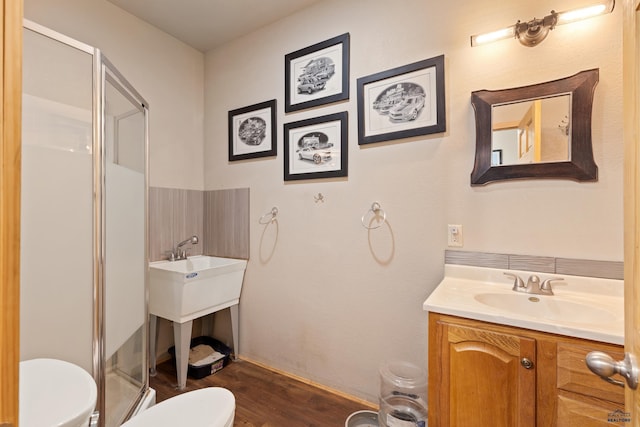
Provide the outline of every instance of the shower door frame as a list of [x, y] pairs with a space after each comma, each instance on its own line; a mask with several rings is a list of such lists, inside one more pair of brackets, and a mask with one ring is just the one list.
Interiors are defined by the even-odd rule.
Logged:
[[[100, 253], [99, 272], [96, 278], [96, 294], [101, 296], [101, 301], [94, 308], [94, 372], [100, 372], [98, 400], [96, 410], [100, 415], [105, 414], [106, 406], [106, 335], [105, 324], [106, 318], [105, 277], [107, 260], [106, 256], [106, 164], [107, 160], [106, 149], [106, 85], [107, 81], [144, 113], [144, 242], [144, 259], [146, 264], [144, 274], [144, 305], [143, 342], [145, 346], [142, 363], [143, 371], [143, 385], [138, 391], [137, 397], [131, 404], [128, 412], [122, 421], [125, 421], [135, 414], [139, 405], [145, 398], [149, 390], [149, 371], [148, 336], [149, 330], [148, 291], [148, 172], [149, 107], [147, 102], [107, 58], [103, 55], [99, 49], [95, 49], [94, 62], [94, 132], [99, 132], [100, 149], [99, 156], [95, 156], [94, 179], [96, 194], [96, 200], [100, 200], [100, 209], [95, 209], [97, 227], [93, 228], [96, 232], [95, 249], [96, 253]], [[98, 427], [105, 427], [105, 416], [100, 416]], [[102, 238], [97, 238], [98, 232]]]

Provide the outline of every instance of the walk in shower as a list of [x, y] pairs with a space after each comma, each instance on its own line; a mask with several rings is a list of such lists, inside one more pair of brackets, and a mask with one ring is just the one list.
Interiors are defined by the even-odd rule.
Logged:
[[154, 398], [148, 388], [147, 319], [147, 162], [148, 104], [99, 50], [25, 20], [24, 29], [22, 191], [21, 224], [21, 360], [43, 357], [62, 359], [79, 365], [93, 375], [98, 386], [98, 427], [118, 426]]

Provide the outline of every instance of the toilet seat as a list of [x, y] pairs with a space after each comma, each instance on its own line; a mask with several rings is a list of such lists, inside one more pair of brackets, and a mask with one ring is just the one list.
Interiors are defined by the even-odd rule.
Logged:
[[232, 427], [235, 414], [235, 398], [229, 390], [218, 387], [209, 387], [184, 393], [161, 402], [136, 416], [122, 425], [122, 427], [172, 427], [179, 426], [202, 427]]
[[23, 361], [19, 365], [19, 422], [21, 427], [40, 427], [44, 426], [67, 427], [78, 427], [88, 425], [89, 419], [95, 407], [97, 396], [97, 389], [95, 381], [91, 375], [79, 366], [62, 360], [41, 358]]

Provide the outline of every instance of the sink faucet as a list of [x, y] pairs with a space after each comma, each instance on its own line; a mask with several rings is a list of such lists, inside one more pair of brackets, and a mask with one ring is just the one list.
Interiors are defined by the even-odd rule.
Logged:
[[524, 282], [518, 275], [506, 272], [503, 274], [515, 280], [514, 282], [512, 290], [518, 292], [540, 295], [554, 295], [551, 285], [553, 281], [565, 280], [561, 278], [553, 278], [547, 279], [540, 283], [540, 278], [536, 275], [531, 275], [528, 279], [526, 285]]
[[172, 251], [170, 255], [170, 261], [174, 261], [188, 258], [187, 257], [186, 250], [180, 248], [185, 245], [189, 243], [193, 245], [198, 244], [199, 240], [197, 236], [194, 235], [189, 238], [177, 244], [175, 251]]

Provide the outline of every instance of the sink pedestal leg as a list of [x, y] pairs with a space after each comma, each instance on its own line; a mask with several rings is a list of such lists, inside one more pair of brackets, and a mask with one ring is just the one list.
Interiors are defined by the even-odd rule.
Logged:
[[153, 315], [150, 315], [149, 322], [149, 343], [150, 365], [150, 376], [156, 376], [156, 371], [157, 345], [157, 340], [158, 336], [157, 331], [157, 316]]
[[188, 363], [192, 327], [193, 321], [188, 321], [183, 323], [173, 322], [174, 336], [176, 355], [176, 368], [177, 372], [178, 388], [182, 391], [186, 386]]
[[239, 304], [234, 305], [230, 306], [231, 322], [232, 331], [233, 347], [233, 354], [234, 360], [238, 358], [239, 352], [239, 340], [238, 336], [239, 332], [238, 324], [239, 312]]

